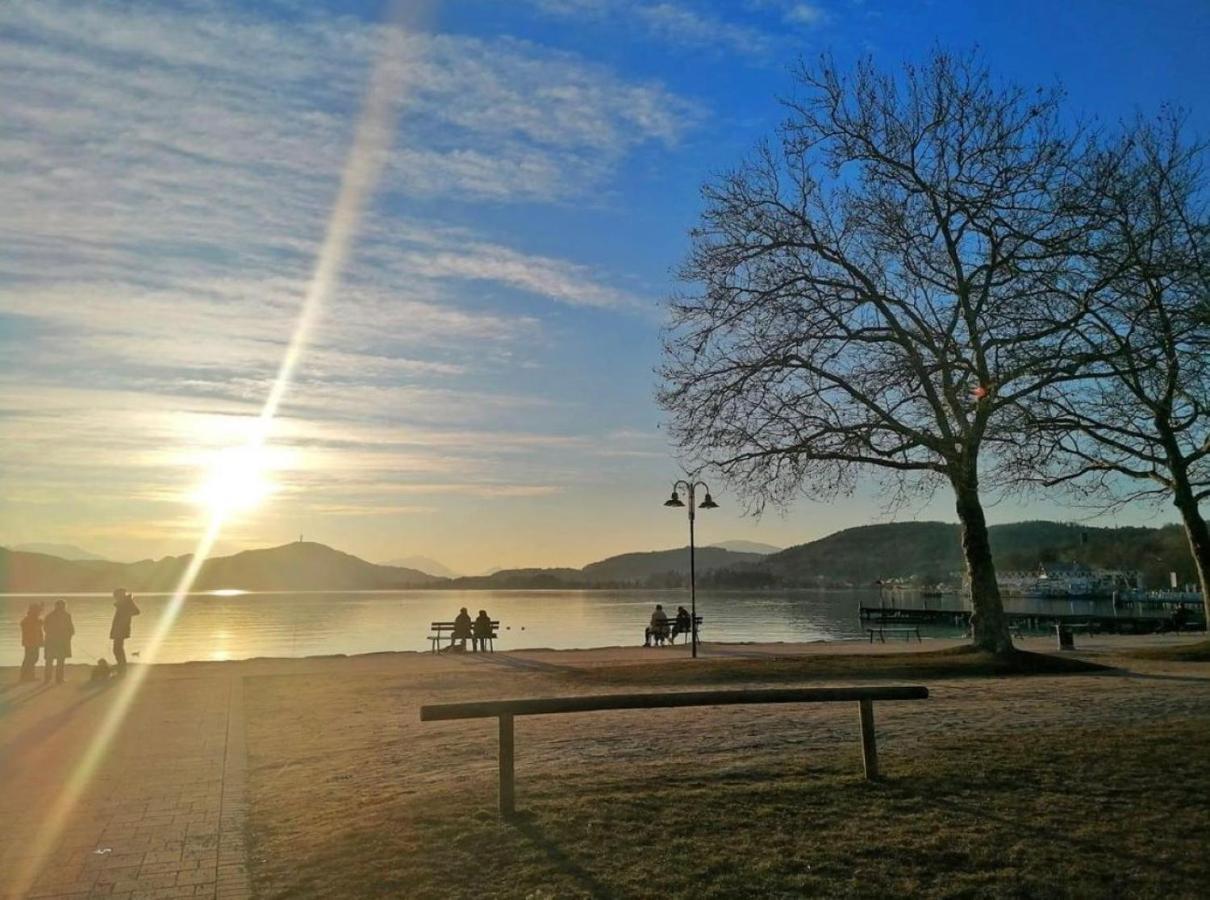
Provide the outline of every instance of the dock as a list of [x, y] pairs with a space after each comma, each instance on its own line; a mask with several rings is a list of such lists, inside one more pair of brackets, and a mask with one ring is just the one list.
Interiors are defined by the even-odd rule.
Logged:
[[[1056, 624], [1084, 624], [1099, 632], [1121, 634], [1148, 634], [1172, 629], [1172, 615], [1111, 615], [1103, 613], [1089, 613], [1027, 612], [1006, 610], [1005, 614], [1011, 626], [1024, 630], [1045, 630]], [[916, 607], [864, 606], [858, 607], [861, 621], [882, 624], [896, 623], [945, 627], [968, 628], [971, 610]], [[1206, 623], [1195, 614], [1184, 626], [1185, 631], [1206, 631]]]

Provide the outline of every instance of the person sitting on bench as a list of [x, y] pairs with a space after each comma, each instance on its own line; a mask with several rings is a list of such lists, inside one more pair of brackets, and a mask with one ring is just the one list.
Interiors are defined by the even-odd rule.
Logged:
[[650, 623], [645, 632], [645, 646], [662, 646], [669, 637], [669, 620], [661, 604], [657, 604], [651, 618]]
[[460, 641], [460, 650], [466, 651], [466, 642], [473, 637], [473, 623], [466, 608], [464, 606], [454, 621], [454, 625], [451, 635], [451, 641], [448, 649], [453, 650], [456, 641]]
[[692, 627], [691, 623], [692, 621], [689, 611], [683, 606], [678, 606], [677, 612], [673, 624], [671, 634], [671, 641], [675, 642], [676, 637], [683, 634], [690, 634]]
[[486, 611], [481, 609], [473, 623], [472, 642], [472, 648], [475, 652], [488, 650], [488, 643], [493, 637], [492, 622]]

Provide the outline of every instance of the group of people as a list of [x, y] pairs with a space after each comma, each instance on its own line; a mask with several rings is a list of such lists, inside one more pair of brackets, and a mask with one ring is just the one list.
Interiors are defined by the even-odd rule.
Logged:
[[451, 636], [450, 648], [454, 647], [455, 641], [459, 641], [461, 650], [466, 650], [466, 640], [472, 640], [472, 651], [487, 650], [489, 641], [495, 637], [492, 620], [484, 610], [480, 610], [477, 617], [472, 620], [468, 612], [467, 608], [463, 607], [454, 621], [454, 626]]
[[[20, 625], [24, 655], [20, 673], [20, 682], [36, 682], [36, 668], [40, 654], [45, 658], [44, 682], [49, 684], [53, 678], [56, 683], [63, 683], [66, 658], [72, 657], [72, 639], [75, 634], [74, 623], [64, 600], [57, 600], [52, 610], [43, 616], [44, 605], [40, 602], [31, 603]], [[141, 612], [132, 595], [122, 587], [113, 592], [115, 608], [110, 630], [117, 675], [125, 674], [127, 666], [125, 643], [131, 634], [131, 620]]]
[[645, 630], [645, 641], [644, 646], [662, 646], [666, 643], [674, 643], [677, 636], [690, 633], [692, 629], [692, 618], [688, 610], [683, 606], [679, 606], [674, 618], [670, 619], [664, 610], [662, 604], [656, 604], [649, 623]]

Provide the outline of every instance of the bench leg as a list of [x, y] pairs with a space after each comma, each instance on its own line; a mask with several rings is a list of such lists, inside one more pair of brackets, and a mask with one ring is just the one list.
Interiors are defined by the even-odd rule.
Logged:
[[499, 811], [502, 819], [509, 819], [515, 815], [514, 764], [514, 715], [503, 712], [498, 718], [499, 726]]
[[879, 778], [876, 740], [873, 711], [873, 700], [859, 700], [860, 724], [860, 734], [862, 746], [862, 754], [865, 777], [869, 781], [873, 781]]

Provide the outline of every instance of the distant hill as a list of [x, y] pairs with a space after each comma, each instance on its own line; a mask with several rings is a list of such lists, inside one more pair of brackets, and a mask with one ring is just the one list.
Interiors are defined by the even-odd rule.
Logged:
[[396, 567], [411, 568], [432, 576], [451, 579], [460, 577], [458, 573], [451, 570], [440, 562], [429, 557], [417, 555], [388, 561], [382, 565]]
[[740, 553], [752, 553], [760, 555], [767, 555], [780, 552], [783, 548], [765, 543], [745, 540], [731, 540], [729, 541], [717, 542], [709, 546]]
[[[823, 581], [867, 584], [879, 579], [916, 578], [942, 581], [960, 574], [963, 568], [958, 524], [938, 522], [904, 522], [850, 528], [763, 558], [753, 569], [770, 574], [781, 584], [811, 584]], [[1192, 560], [1180, 526], [1103, 528], [1042, 520], [990, 526], [989, 537], [998, 571], [1032, 569], [1041, 561], [1077, 561], [1104, 568], [1137, 569], [1143, 573], [1148, 585], [1158, 587], [1167, 583], [1168, 571], [1176, 571], [1182, 583], [1195, 580]]]
[[[641, 581], [664, 576], [677, 579], [687, 576], [689, 571], [689, 548], [685, 547], [662, 551], [627, 553], [587, 565], [581, 570], [585, 579], [592, 583], [621, 583]], [[717, 547], [698, 547], [695, 556], [696, 569], [699, 574], [759, 561], [762, 557], [755, 553], [739, 553]]]
[[105, 557], [87, 551], [74, 545], [50, 543], [25, 543], [27, 544], [14, 545], [8, 548], [17, 551], [43, 554], [70, 560], [105, 560]]
[[[688, 582], [689, 548], [623, 554], [589, 564], [583, 568], [521, 568], [453, 579], [438, 577], [412, 567], [377, 565], [318, 543], [300, 542], [210, 559], [204, 564], [193, 589], [296, 590], [378, 590], [420, 588], [517, 589], [680, 587]], [[912, 578], [930, 581], [956, 581], [963, 569], [957, 524], [938, 522], [905, 522], [851, 528], [771, 554], [737, 552], [719, 547], [697, 548], [697, 567], [700, 586], [737, 589], [820, 585], [868, 585], [880, 579]], [[1104, 528], [1040, 521], [991, 526], [990, 537], [997, 570], [1032, 569], [1040, 562], [1075, 561], [1103, 568], [1138, 569], [1149, 587], [1166, 586], [1168, 571], [1176, 571], [1181, 584], [1195, 581], [1192, 561], [1180, 526]], [[0, 592], [107, 592], [120, 585], [136, 592], [166, 592], [174, 589], [191, 558], [187, 555], [125, 564], [101, 560], [71, 560], [51, 555], [0, 548]]]
[[[211, 558], [204, 563], [192, 589], [199, 591], [222, 589], [264, 590], [367, 590], [429, 587], [443, 582], [415, 569], [375, 565], [321, 544], [310, 542], [297, 542], [273, 548], [247, 551], [230, 556]], [[190, 560], [189, 555], [126, 564], [98, 561], [73, 561], [47, 555], [0, 549], [0, 590], [7, 592], [107, 592], [119, 586], [138, 592], [165, 592], [174, 590]]]

